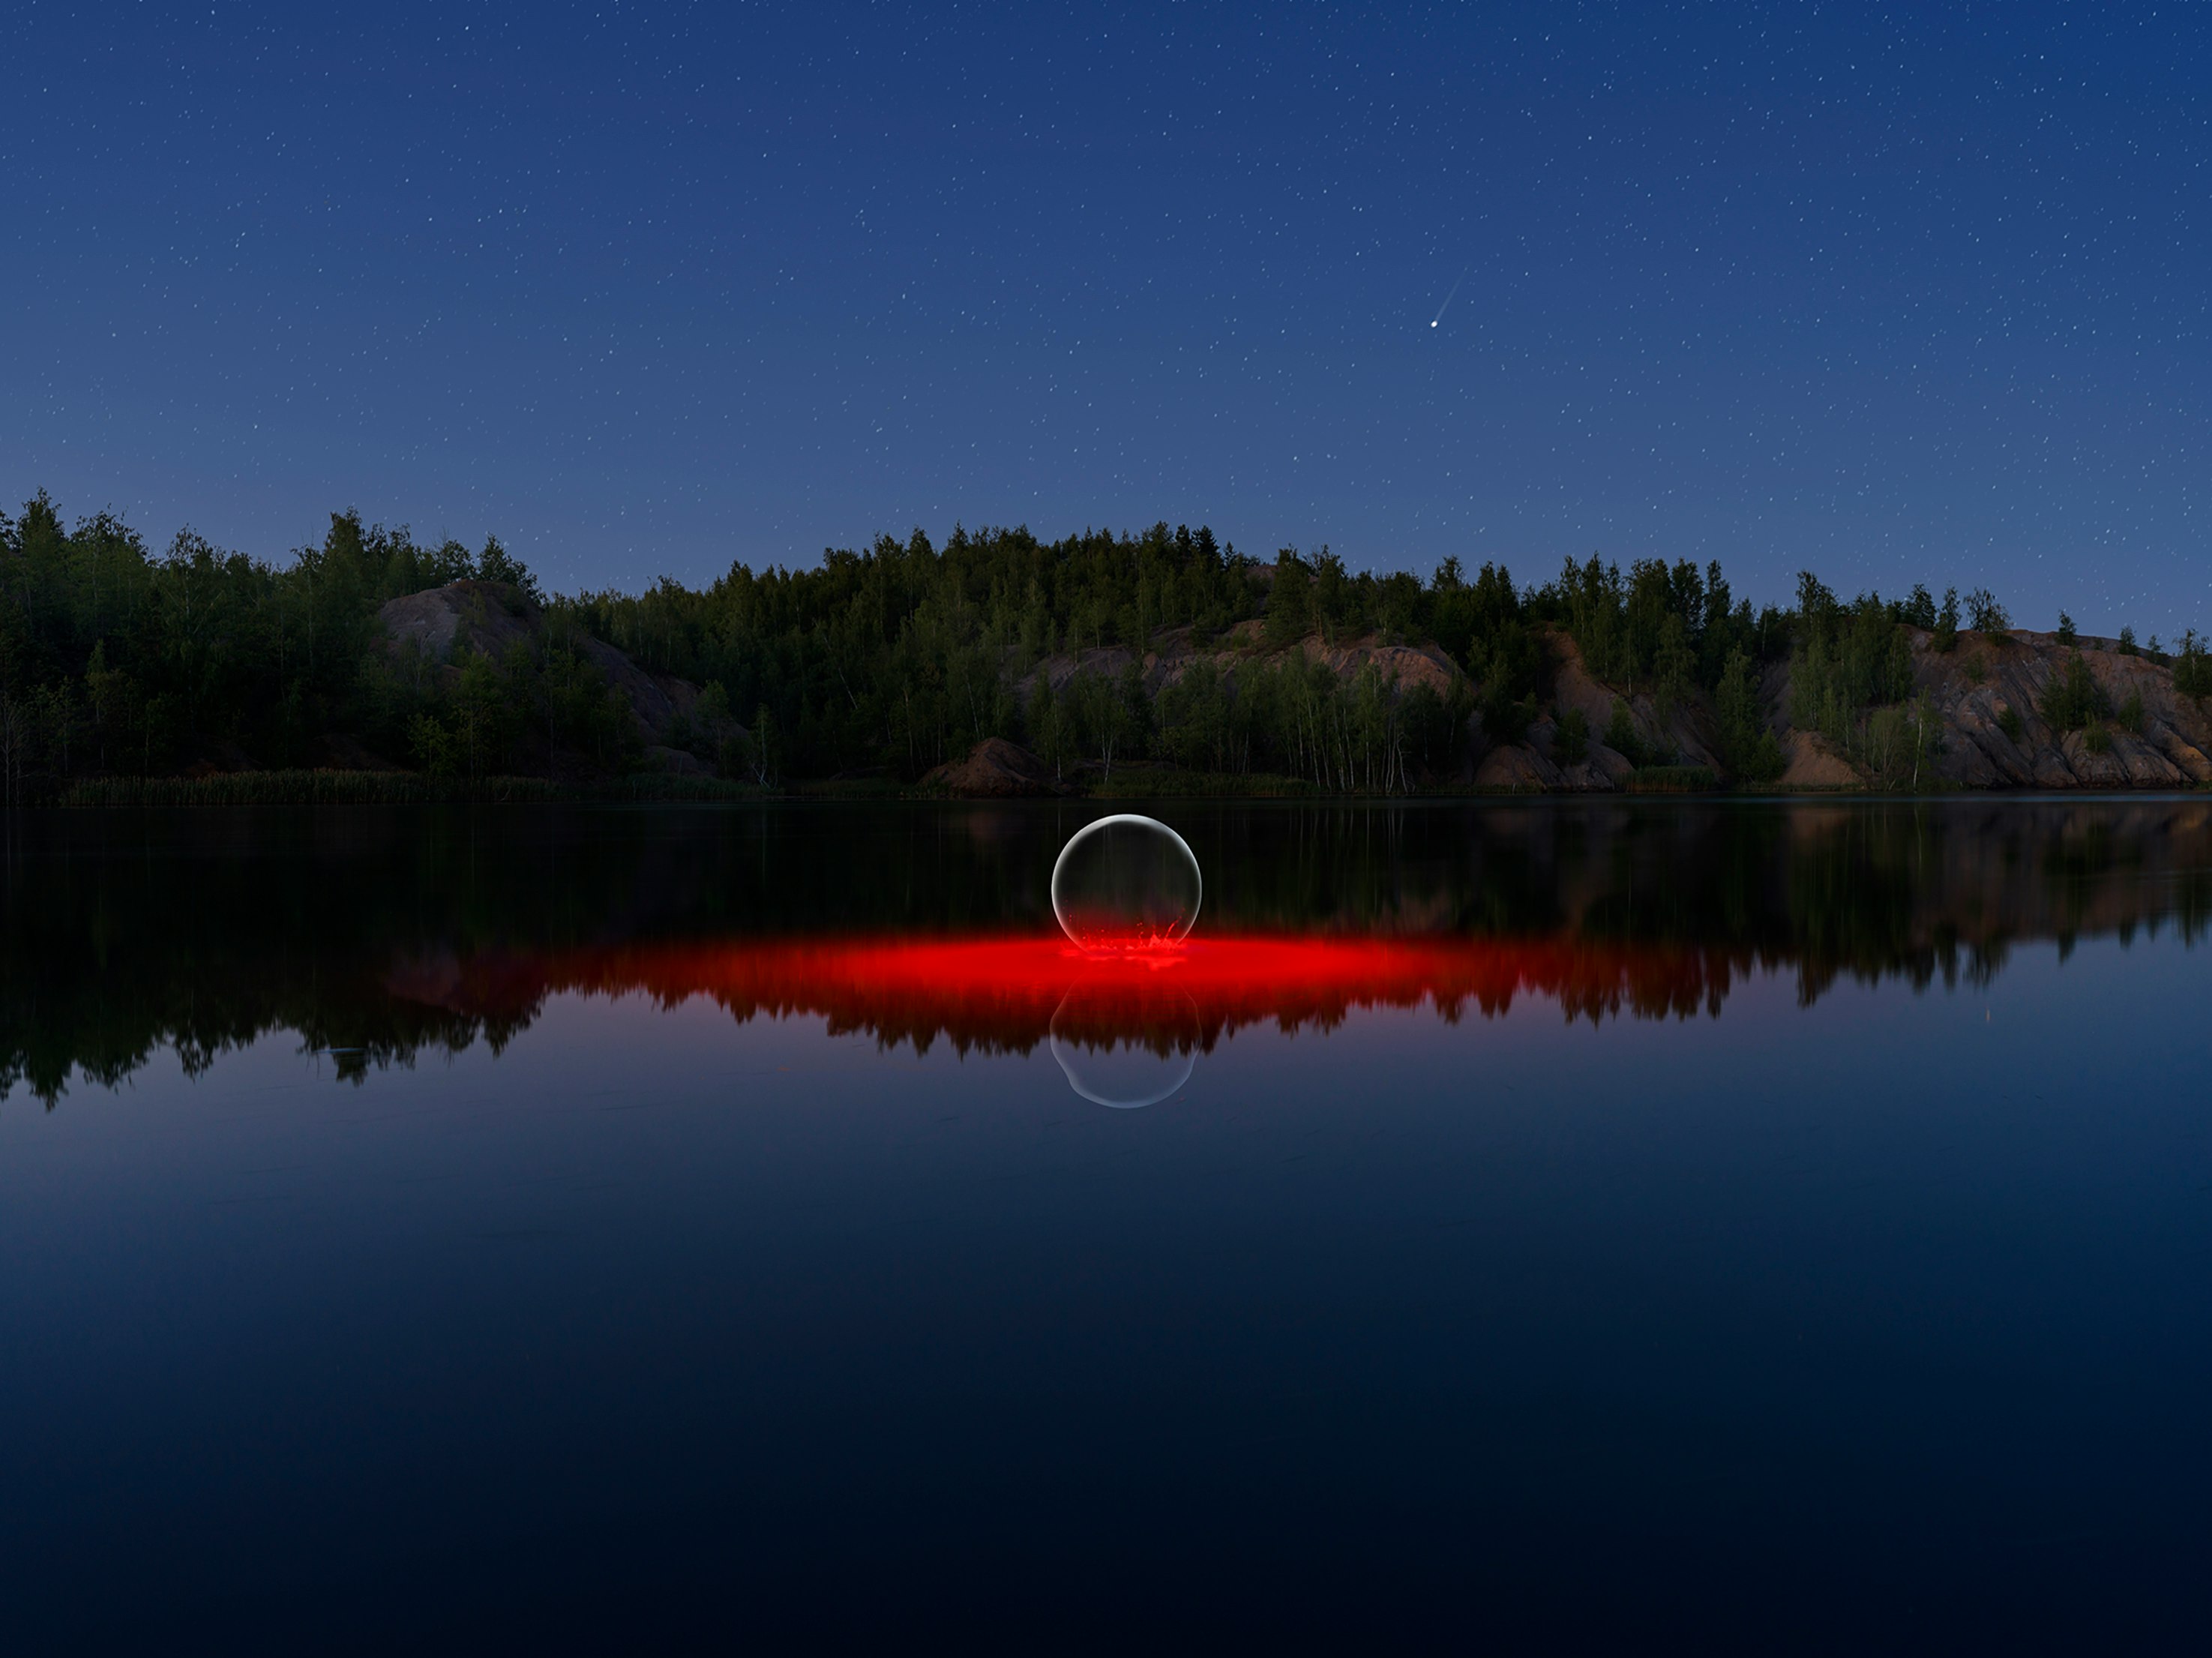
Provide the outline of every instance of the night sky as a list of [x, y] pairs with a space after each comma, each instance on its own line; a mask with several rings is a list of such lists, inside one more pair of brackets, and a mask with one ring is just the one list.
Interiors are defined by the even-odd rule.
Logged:
[[474, 542], [496, 531], [557, 588], [708, 580], [732, 561], [800, 562], [884, 531], [1024, 522], [1039, 533], [1204, 520], [1249, 552], [1330, 544], [1357, 567], [1430, 568], [1449, 554], [1545, 580], [1567, 555], [1719, 558], [1747, 596], [1780, 600], [1807, 563], [1841, 589], [1990, 585], [2027, 626], [2069, 608], [2086, 629], [2212, 624], [2205, 466], [2212, 453], [2212, 6], [1017, 4], [76, 6], [20, 0], [9, 9], [0, 185], [0, 497], [49, 489], [70, 516], [112, 507], [160, 544], [181, 524], [264, 557], [317, 537], [332, 507]]

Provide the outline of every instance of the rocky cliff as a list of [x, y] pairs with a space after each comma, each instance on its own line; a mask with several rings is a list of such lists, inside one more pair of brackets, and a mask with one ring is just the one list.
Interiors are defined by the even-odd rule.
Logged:
[[[1915, 695], [1925, 695], [1939, 729], [1926, 782], [1969, 789], [2166, 789], [2212, 782], [2212, 711], [2175, 689], [2172, 668], [2149, 656], [2121, 652], [2116, 641], [2083, 637], [2069, 644], [2036, 630], [1960, 634], [1949, 652], [1937, 651], [1934, 635], [1906, 626]], [[1601, 739], [1623, 706], [1644, 754], [1724, 775], [1718, 727], [1708, 700], [1695, 693], [1663, 709], [1651, 693], [1610, 685], [1592, 676], [1571, 637], [1551, 634], [1552, 690], [1521, 742], [1488, 742], [1478, 718], [1471, 722], [1473, 769], [1466, 780], [1482, 789], [1603, 793], [1628, 787], [1638, 767]], [[1117, 676], [1135, 660], [1155, 695], [1203, 660], [1230, 678], [1270, 655], [1259, 650], [1258, 623], [1246, 623], [1212, 646], [1194, 647], [1183, 629], [1161, 634], [1141, 656], [1124, 646], [1048, 658], [1020, 685], [1024, 698], [1042, 681], [1060, 690], [1079, 671]], [[1767, 726], [1780, 744], [1785, 767], [1778, 786], [1790, 790], [1856, 790], [1878, 785], [1875, 771], [1825, 735], [1791, 725], [1790, 669], [1780, 664], [1768, 670], [1760, 689]], [[1447, 693], [1458, 670], [1437, 647], [1389, 644], [1373, 636], [1327, 644], [1318, 635], [1291, 648], [1350, 678], [1371, 662], [1405, 689], [1421, 683]], [[2109, 713], [2072, 730], [2056, 729], [2044, 711], [2077, 653]], [[1582, 758], [1568, 762], [1560, 745], [1560, 720], [1578, 710], [1589, 733]]]
[[[2021, 629], [1998, 635], [1962, 635], [1951, 653], [1937, 654], [1929, 636], [1915, 629], [1912, 633], [1916, 688], [1928, 693], [1942, 723], [1946, 742], [1936, 764], [1943, 778], [1968, 787], [2168, 788], [2212, 781], [2212, 717], [2196, 699], [2176, 692], [2171, 669], [2140, 654], [2124, 654], [2112, 641], [2081, 639], [2073, 647], [2061, 644], [2054, 635]], [[2139, 731], [2111, 718], [2101, 720], [2102, 751], [2088, 729], [2057, 732], [2041, 713], [2052, 683], [2066, 672], [2076, 648], [2094, 682], [2116, 712], [2138, 696], [2142, 708]]]
[[[2044, 632], [1961, 633], [1949, 652], [1938, 651], [1932, 634], [1907, 626], [1915, 698], [1924, 695], [1940, 735], [1929, 762], [1936, 785], [1972, 789], [2169, 789], [2212, 782], [2212, 714], [2199, 700], [2176, 690], [2172, 667], [2150, 657], [2121, 651], [2115, 641], [2083, 637], [2068, 644]], [[1790, 670], [1782, 665], [1768, 671], [1762, 690], [1768, 726], [1779, 740], [1787, 765], [1779, 785], [1792, 789], [1853, 789], [1876, 785], [1875, 772], [1822, 735], [1791, 725]], [[1610, 750], [1595, 750], [1592, 766], [1567, 769], [1549, 763], [1554, 726], [1540, 721], [1522, 752], [1501, 749], [1485, 757], [1478, 780], [1551, 788], [1617, 786], [1626, 766]], [[1649, 695], [1624, 695], [1645, 745], [1692, 764], [1717, 766], [1715, 724], [1704, 700], [1692, 697], [1663, 719]], [[1559, 638], [1558, 708], [1581, 707], [1595, 731], [1618, 692], [1589, 678], [1571, 641]], [[2045, 713], [2077, 655], [2106, 712], [2100, 717], [2063, 731]]]
[[1195, 646], [1188, 627], [1163, 630], [1143, 653], [1120, 644], [1076, 653], [1064, 652], [1043, 659], [1017, 687], [1024, 701], [1041, 682], [1060, 691], [1079, 672], [1119, 677], [1133, 660], [1139, 663], [1147, 691], [1155, 696], [1204, 662], [1232, 681], [1240, 670], [1296, 651], [1310, 660], [1325, 661], [1341, 678], [1352, 679], [1371, 661], [1388, 677], [1395, 675], [1401, 690], [1425, 683], [1441, 693], [1448, 691], [1458, 670], [1438, 647], [1387, 643], [1374, 636], [1329, 644], [1317, 633], [1285, 652], [1267, 653], [1260, 650], [1261, 623], [1249, 620], [1230, 629], [1212, 644]]
[[[1935, 785], [1973, 789], [2167, 789], [2212, 782], [2212, 711], [2175, 689], [2172, 668], [2146, 655], [2122, 653], [2115, 641], [2086, 638], [2063, 644], [2055, 635], [2020, 629], [2000, 634], [1961, 633], [1949, 652], [1937, 651], [1934, 635], [1907, 626], [1915, 696], [1925, 694], [1940, 735], [1929, 763]], [[1557, 718], [1579, 708], [1593, 732], [1604, 732], [1616, 699], [1626, 705], [1645, 749], [1720, 772], [1717, 726], [1705, 700], [1692, 695], [1663, 715], [1650, 695], [1626, 693], [1591, 678], [1571, 638], [1553, 636], [1558, 672], [1553, 706], [1521, 744], [1492, 748], [1480, 761], [1475, 780], [1480, 786], [1555, 790], [1601, 790], [1620, 787], [1632, 769], [1620, 756], [1593, 741], [1587, 762], [1571, 768], [1556, 761]], [[1781, 745], [1787, 768], [1778, 783], [1785, 789], [1857, 789], [1876, 785], [1876, 773], [1822, 734], [1791, 725], [1790, 670], [1778, 665], [1761, 686], [1767, 725]], [[2109, 713], [2070, 730], [2057, 729], [2044, 712], [2077, 653]]]
[[[2062, 643], [2055, 635], [2017, 629], [2002, 634], [1960, 633], [1951, 651], [1938, 652], [1932, 634], [1906, 627], [1914, 693], [1934, 715], [1939, 737], [1928, 762], [1930, 783], [1968, 789], [2172, 789], [2212, 782], [2212, 712], [2177, 689], [2170, 666], [2099, 638]], [[1644, 756], [1724, 774], [1718, 726], [1707, 700], [1694, 693], [1663, 708], [1651, 693], [1608, 684], [1592, 675], [1571, 636], [1550, 634], [1550, 689], [1522, 741], [1489, 741], [1478, 716], [1470, 720], [1471, 766], [1462, 780], [1480, 789], [1607, 793], [1631, 786], [1638, 766], [1602, 739], [1623, 708]], [[1018, 684], [1024, 701], [1043, 683], [1060, 690], [1079, 672], [1119, 677], [1133, 661], [1155, 696], [1204, 662], [1232, 683], [1252, 667], [1295, 653], [1349, 681], [1371, 665], [1404, 690], [1423, 683], [1448, 696], [1460, 671], [1437, 647], [1388, 642], [1376, 636], [1328, 641], [1317, 634], [1281, 653], [1262, 650], [1256, 622], [1201, 647], [1184, 628], [1162, 632], [1141, 655], [1124, 645], [1046, 658]], [[461, 644], [495, 659], [543, 635], [545, 616], [512, 588], [465, 580], [392, 601], [380, 611], [389, 647], [447, 673]], [[574, 642], [627, 704], [652, 768], [678, 772], [707, 769], [694, 756], [666, 745], [671, 730], [696, 718], [700, 690], [684, 680], [647, 673], [620, 650], [580, 632]], [[1784, 789], [1850, 791], [1881, 781], [1867, 763], [1821, 734], [1791, 726], [1790, 669], [1770, 668], [1759, 689], [1768, 726], [1783, 750]], [[955, 793], [1014, 794], [1056, 791], [1031, 756], [999, 742], [927, 780]], [[2071, 729], [2057, 729], [2045, 713], [2077, 657], [2106, 714]], [[1566, 759], [1560, 721], [1578, 712], [1589, 735], [1580, 758]]]
[[[547, 623], [543, 611], [513, 587], [471, 579], [397, 598], [384, 604], [380, 612], [388, 649], [397, 654], [412, 652], [434, 671], [450, 674], [456, 648], [463, 645], [497, 662], [515, 644], [532, 645], [543, 635]], [[705, 774], [709, 768], [690, 753], [666, 745], [676, 721], [695, 717], [700, 689], [681, 678], [648, 674], [621, 650], [579, 630], [573, 636], [574, 646], [623, 699], [631, 713], [649, 769], [690, 774]]]

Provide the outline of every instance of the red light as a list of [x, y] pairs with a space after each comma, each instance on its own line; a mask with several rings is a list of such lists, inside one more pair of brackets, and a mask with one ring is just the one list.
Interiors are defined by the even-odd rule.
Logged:
[[833, 1031], [868, 1030], [887, 1043], [909, 1040], [922, 1049], [941, 1034], [960, 1047], [1029, 1050], [1058, 1025], [1064, 1039], [1211, 1048], [1224, 1033], [1255, 1022], [1332, 1029], [1357, 1007], [1431, 1005], [1449, 1022], [1473, 1008], [1495, 1016], [1527, 993], [1553, 997], [1571, 1017], [1632, 1011], [1651, 1017], [1716, 1011], [1729, 982], [1755, 965], [1750, 951], [1590, 943], [1568, 938], [1507, 940], [1415, 935], [1241, 936], [1190, 938], [1176, 945], [1088, 954], [1056, 938], [818, 939], [640, 944], [540, 956], [489, 957], [393, 975], [394, 993], [474, 1013], [521, 1013], [550, 992], [647, 993], [668, 1004], [708, 995], [738, 1017], [823, 1016]]

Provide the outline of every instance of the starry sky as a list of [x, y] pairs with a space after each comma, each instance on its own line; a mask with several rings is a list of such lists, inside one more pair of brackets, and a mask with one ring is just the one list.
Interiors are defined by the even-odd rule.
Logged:
[[1566, 556], [1722, 559], [1741, 594], [1779, 600], [1808, 564], [1840, 589], [1990, 585], [2025, 626], [2212, 623], [2212, 5], [1915, 4], [927, 3], [83, 5], [15, 0], [0, 175], [0, 496], [51, 489], [70, 516], [110, 507], [161, 544], [181, 524], [264, 557], [314, 538], [333, 507], [474, 542], [495, 531], [560, 589], [711, 579], [732, 562], [803, 563], [883, 531], [1024, 522], [1040, 533], [1203, 520], [1249, 552], [1328, 544], [1356, 568], [1430, 569], [1448, 554], [1547, 579]]

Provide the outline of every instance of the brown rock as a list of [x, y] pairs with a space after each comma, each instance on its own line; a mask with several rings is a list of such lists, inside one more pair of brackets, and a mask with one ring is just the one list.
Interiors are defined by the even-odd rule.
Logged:
[[1375, 635], [1330, 647], [1317, 634], [1303, 641], [1300, 647], [1307, 659], [1325, 663], [1340, 678], [1348, 681], [1357, 677], [1370, 663], [1375, 665], [1386, 681], [1395, 679], [1401, 694], [1425, 683], [1440, 695], [1449, 693], [1455, 671], [1446, 654], [1437, 646], [1419, 647], [1384, 645]]
[[2147, 733], [2169, 761], [2187, 778], [2196, 782], [2212, 781], [2212, 756], [2208, 756], [2199, 747], [2161, 720], [2147, 726]]
[[1050, 767], [1037, 756], [1004, 738], [988, 738], [977, 744], [963, 760], [937, 767], [922, 778], [923, 786], [965, 798], [1002, 798], [1054, 795], [1066, 792], [1053, 777]]
[[1633, 769], [1624, 758], [1596, 741], [1588, 741], [1583, 758], [1570, 762], [1559, 753], [1558, 722], [1544, 716], [1533, 723], [1525, 743], [1551, 769], [1555, 780], [1547, 786], [1563, 793], [1610, 793], [1622, 786], [1626, 778]]
[[1861, 787], [1865, 780], [1858, 768], [1826, 737], [1814, 732], [1792, 731], [1783, 744], [1786, 767], [1779, 783], [1788, 788], [1844, 789]]
[[1545, 793], [1560, 787], [1561, 773], [1532, 748], [1521, 744], [1494, 747], [1483, 759], [1474, 780], [1477, 788]]
[[1449, 693], [1457, 670], [1437, 646], [1388, 645], [1372, 635], [1329, 646], [1317, 633], [1292, 646], [1270, 651], [1261, 647], [1262, 630], [1259, 621], [1251, 620], [1235, 625], [1208, 646], [1194, 647], [1188, 626], [1162, 629], [1141, 654], [1123, 643], [1085, 649], [1079, 654], [1064, 652], [1040, 661], [1018, 683], [1018, 691], [1025, 701], [1042, 682], [1059, 694], [1079, 672], [1118, 680], [1133, 661], [1139, 665], [1147, 692], [1154, 695], [1182, 678], [1194, 665], [1206, 662], [1232, 686], [1241, 673], [1255, 666], [1274, 664], [1294, 650], [1310, 660], [1325, 662], [1340, 677], [1349, 682], [1371, 662], [1387, 680], [1395, 677], [1401, 694], [1425, 683], [1441, 695]]
[[[2166, 788], [2212, 780], [2212, 720], [2197, 702], [2174, 691], [2170, 671], [2145, 657], [2123, 654], [2109, 641], [2085, 636], [2069, 647], [2048, 633], [2018, 629], [2002, 639], [1966, 633], [1952, 653], [1938, 654], [1927, 634], [1911, 629], [1916, 689], [1927, 695], [1944, 723], [1944, 747], [1936, 763], [1942, 777], [1970, 787]], [[2115, 711], [2138, 699], [2143, 714], [2141, 735], [2108, 721], [2111, 745], [2101, 756], [2089, 751], [2082, 732], [2055, 732], [2041, 714], [2047, 696], [2066, 672], [2075, 651]], [[2008, 708], [2018, 717], [2019, 738], [2008, 737], [1998, 722]]]
[[1561, 631], [1555, 635], [1553, 642], [1557, 658], [1554, 673], [1553, 699], [1561, 714], [1576, 708], [1583, 713], [1593, 738], [1605, 733], [1609, 725], [1615, 693], [1589, 675], [1580, 651], [1571, 636]]
[[1616, 790], [1626, 788], [1636, 768], [1632, 762], [1614, 750], [1601, 744], [1592, 742], [1589, 763], [1594, 773], [1601, 774], [1605, 780], [1602, 786]]
[[[428, 661], [442, 666], [449, 663], [455, 647], [463, 641], [496, 661], [514, 642], [532, 641], [544, 628], [543, 612], [513, 589], [471, 579], [388, 601], [379, 611], [391, 647], [397, 649], [411, 642]], [[678, 686], [685, 700], [696, 699], [696, 689], [674, 680], [658, 681], [638, 667], [623, 652], [579, 632], [576, 647], [629, 704], [638, 729], [648, 744], [658, 743], [679, 710], [670, 688]]]
[[1694, 699], [1685, 699], [1662, 715], [1656, 698], [1648, 693], [1620, 694], [1590, 675], [1575, 640], [1564, 630], [1553, 630], [1548, 636], [1555, 660], [1553, 700], [1562, 714], [1573, 708], [1582, 710], [1594, 738], [1608, 731], [1616, 700], [1626, 705], [1639, 740], [1661, 759], [1723, 770], [1717, 754], [1717, 740], [1703, 707]]
[[643, 750], [642, 768], [650, 773], [690, 777], [708, 777], [714, 775], [713, 770], [688, 751], [663, 745], [652, 745]]
[[2032, 757], [2033, 780], [2039, 786], [2048, 789], [2065, 789], [2075, 786], [2080, 781], [2063, 750], [2055, 745], [2037, 748]]

